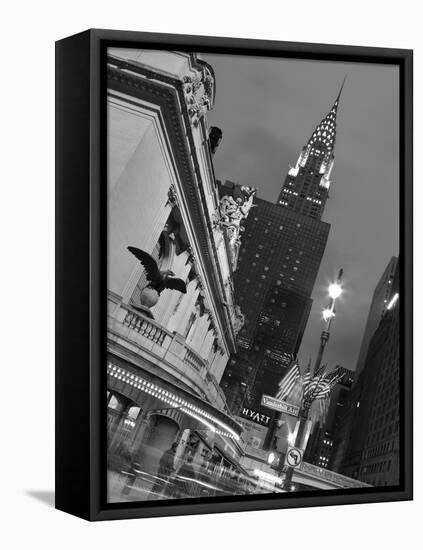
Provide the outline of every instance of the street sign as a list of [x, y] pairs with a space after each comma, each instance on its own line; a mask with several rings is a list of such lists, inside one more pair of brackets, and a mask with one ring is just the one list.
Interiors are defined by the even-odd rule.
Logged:
[[261, 405], [272, 409], [277, 411], [282, 412], [289, 414], [293, 416], [298, 416], [300, 409], [299, 407], [286, 402], [264, 394], [262, 396]]
[[289, 466], [293, 468], [297, 468], [301, 465], [303, 457], [303, 450], [300, 449], [295, 447], [288, 447], [285, 457], [285, 465]]

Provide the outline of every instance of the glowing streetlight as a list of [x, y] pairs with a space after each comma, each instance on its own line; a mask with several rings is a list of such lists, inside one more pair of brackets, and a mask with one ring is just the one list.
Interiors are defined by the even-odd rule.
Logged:
[[325, 308], [322, 313], [323, 318], [326, 322], [327, 321], [331, 318], [335, 316], [335, 314], [331, 309], [327, 308]]
[[271, 465], [272, 464], [275, 462], [276, 457], [275, 453], [271, 452], [268, 456], [267, 462]]
[[328, 289], [330, 297], [335, 300], [340, 296], [342, 292], [342, 288], [338, 282], [337, 282], [330, 284], [330, 285]]
[[337, 280], [331, 283], [328, 288], [328, 292], [331, 299], [329, 305], [323, 310], [322, 315], [325, 322], [325, 327], [321, 334], [319, 350], [314, 368], [314, 372], [317, 372], [320, 367], [324, 350], [330, 336], [330, 329], [332, 321], [336, 314], [335, 311], [335, 305], [337, 298], [339, 298], [342, 293], [342, 289], [341, 282], [344, 270], [340, 269]]

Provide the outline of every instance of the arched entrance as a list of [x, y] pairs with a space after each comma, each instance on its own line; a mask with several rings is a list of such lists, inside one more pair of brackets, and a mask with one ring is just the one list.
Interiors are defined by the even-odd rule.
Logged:
[[158, 472], [160, 459], [176, 440], [180, 430], [179, 424], [173, 419], [161, 414], [152, 414], [150, 420], [150, 424], [146, 438], [142, 445], [143, 449], [142, 458], [142, 469], [154, 475]]

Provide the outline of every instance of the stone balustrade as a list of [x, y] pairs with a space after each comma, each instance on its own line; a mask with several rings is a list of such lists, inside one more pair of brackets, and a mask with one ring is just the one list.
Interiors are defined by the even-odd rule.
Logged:
[[114, 315], [109, 316], [108, 323], [108, 333], [109, 345], [113, 346], [113, 342], [144, 358], [175, 376], [198, 393], [222, 410], [226, 409], [226, 405], [224, 395], [215, 377], [210, 373], [208, 361], [200, 356], [197, 352], [187, 345], [183, 336], [175, 332], [169, 332], [153, 319], [149, 318], [128, 305], [120, 304], [119, 308]]
[[134, 330], [148, 339], [161, 346], [163, 345], [167, 334], [170, 334], [161, 327], [155, 323], [133, 311], [128, 310], [124, 319], [123, 324]]

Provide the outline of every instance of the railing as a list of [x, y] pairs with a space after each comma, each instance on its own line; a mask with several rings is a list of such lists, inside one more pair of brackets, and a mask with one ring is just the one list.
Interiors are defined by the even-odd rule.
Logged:
[[192, 349], [188, 348], [186, 348], [185, 355], [183, 359], [183, 361], [195, 369], [199, 371], [201, 368], [205, 366], [206, 361], [204, 360], [195, 353]]
[[134, 330], [144, 336], [148, 339], [159, 345], [163, 345], [166, 335], [169, 333], [157, 325], [146, 318], [132, 311], [128, 310], [124, 319], [123, 324]]
[[362, 487], [368, 487], [369, 485], [365, 483], [348, 477], [333, 471], [325, 469], [315, 465], [306, 462], [302, 462], [299, 468], [299, 470], [306, 474], [310, 474], [315, 476], [326, 481], [334, 483], [343, 487], [353, 488]]
[[[165, 346], [168, 350], [172, 348], [172, 343], [174, 339], [179, 338], [179, 342], [183, 345], [184, 351], [181, 357], [181, 360], [196, 371], [200, 373], [203, 369], [203, 374], [208, 382], [213, 381], [207, 369], [207, 361], [186, 344], [185, 341], [180, 342], [181, 336], [169, 332], [154, 321], [135, 311], [131, 308], [125, 305], [121, 305], [122, 309], [126, 312], [122, 322], [127, 327], [155, 343], [161, 346]], [[168, 343], [164, 342], [168, 336]]]
[[[119, 311], [110, 317], [110, 330], [117, 337], [122, 336], [128, 341], [134, 341], [145, 350], [146, 355], [152, 353], [155, 362], [160, 361], [164, 369], [176, 369], [178, 376], [186, 377], [190, 384], [217, 406], [226, 409], [224, 394], [215, 377], [210, 373], [208, 361], [200, 356], [197, 352], [187, 345], [184, 337], [177, 333], [171, 333], [155, 321], [125, 304], [120, 304]], [[142, 339], [134, 334], [128, 333], [128, 329], [140, 335]], [[154, 345], [150, 347], [143, 339], [145, 338]], [[158, 346], [160, 350], [154, 348]]]

